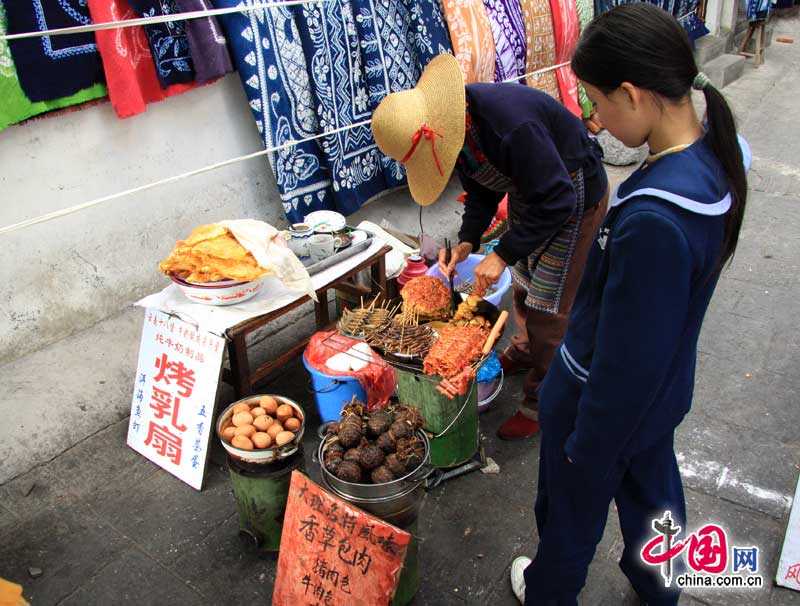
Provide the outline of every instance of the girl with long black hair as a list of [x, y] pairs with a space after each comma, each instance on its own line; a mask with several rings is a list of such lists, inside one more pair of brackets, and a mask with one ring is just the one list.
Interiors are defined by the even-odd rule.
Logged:
[[[747, 198], [745, 166], [746, 145], [737, 136], [733, 116], [724, 98], [698, 70], [688, 38], [674, 18], [648, 2], [620, 6], [596, 18], [585, 30], [571, 63], [609, 132], [629, 146], [649, 145], [650, 157], [613, 195], [610, 211], [592, 247], [570, 318], [567, 332], [539, 392], [542, 437], [536, 515], [540, 541], [535, 559], [518, 558], [511, 567], [512, 588], [524, 604], [574, 605], [586, 579], [587, 570], [604, 530], [611, 500], [616, 501], [625, 547], [619, 564], [643, 602], [650, 604], [677, 604], [678, 591], [667, 587], [659, 568], [642, 563], [641, 548], [653, 535], [653, 521], [669, 512], [675, 526], [686, 527], [684, 495], [673, 446], [673, 433], [691, 406], [698, 339], [701, 325], [721, 270], [734, 254]], [[699, 120], [691, 100], [691, 89], [702, 91], [708, 107], [706, 124]]]

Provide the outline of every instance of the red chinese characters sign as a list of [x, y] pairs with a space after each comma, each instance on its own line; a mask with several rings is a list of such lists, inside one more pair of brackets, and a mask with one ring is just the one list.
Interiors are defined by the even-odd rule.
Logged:
[[146, 309], [140, 349], [138, 368], [134, 387], [127, 443], [132, 448], [197, 489], [201, 488], [212, 425], [214, 408], [224, 348], [224, 338], [200, 331], [191, 325], [157, 310]]
[[275, 589], [272, 602], [273, 606], [376, 606], [389, 604], [394, 594], [411, 535], [367, 513], [328, 493], [301, 473], [293, 471], [283, 528]]

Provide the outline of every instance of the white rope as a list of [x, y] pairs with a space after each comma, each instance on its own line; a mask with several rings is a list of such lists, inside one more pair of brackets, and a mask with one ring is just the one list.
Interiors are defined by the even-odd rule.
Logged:
[[[5, 234], [68, 215], [114, 200], [130, 195], [151, 189], [158, 186], [171, 183], [243, 161], [252, 159], [283, 150], [296, 145], [308, 142], [370, 124], [371, 118], [363, 121], [328, 131], [301, 140], [291, 140], [279, 146], [269, 148], [233, 158], [225, 161], [209, 165], [190, 171], [109, 195], [53, 212], [45, 214], [0, 228], [0, 235]], [[570, 65], [569, 61], [502, 81], [507, 83], [516, 81], [558, 69]]]
[[518, 81], [526, 78], [531, 77], [552, 71], [564, 67], [568, 66], [572, 63], [568, 61], [562, 63], [537, 70], [528, 73], [523, 75], [510, 78], [502, 81], [504, 83], [508, 83]]
[[0, 40], [15, 40], [39, 37], [86, 33], [114, 29], [134, 27], [161, 23], [204, 18], [219, 15], [252, 11], [285, 6], [292, 6], [313, 3], [326, 3], [332, 0], [289, 0], [281, 2], [274, 2], [223, 8], [202, 10], [117, 21], [94, 23], [84, 25], [4, 35], [0, 36]]
[[296, 145], [313, 141], [328, 136], [370, 124], [371, 120], [364, 121], [328, 131], [308, 138], [297, 140], [292, 140], [280, 145], [205, 166], [200, 168], [119, 192], [66, 208], [48, 213], [0, 228], [1, 235], [72, 214], [119, 198], [148, 190], [158, 186], [174, 182], [237, 163], [284, 150]]

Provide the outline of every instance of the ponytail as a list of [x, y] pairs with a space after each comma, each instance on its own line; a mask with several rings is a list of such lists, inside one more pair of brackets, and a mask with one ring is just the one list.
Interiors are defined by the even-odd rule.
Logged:
[[584, 30], [571, 62], [572, 68], [578, 78], [609, 94], [626, 81], [674, 102], [681, 102], [687, 99], [696, 80], [700, 79], [707, 106], [707, 141], [724, 169], [731, 195], [731, 206], [725, 217], [724, 238], [720, 258], [720, 267], [724, 266], [734, 254], [744, 215], [747, 193], [746, 175], [733, 115], [722, 94], [701, 75], [696, 64], [691, 44], [685, 31], [672, 15], [647, 2], [638, 2], [618, 6], [594, 19]]
[[720, 91], [710, 84], [706, 84], [703, 88], [707, 109], [707, 139], [714, 153], [722, 165], [729, 184], [731, 197], [731, 206], [725, 218], [724, 240], [720, 262], [720, 266], [724, 266], [734, 255], [745, 210], [747, 194], [747, 182], [742, 152], [737, 135], [735, 121], [729, 105]]

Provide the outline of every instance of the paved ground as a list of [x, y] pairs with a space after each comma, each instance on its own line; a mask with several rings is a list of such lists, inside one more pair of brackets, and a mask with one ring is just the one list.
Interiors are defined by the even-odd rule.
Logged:
[[[797, 331], [800, 251], [800, 145], [794, 116], [800, 93], [800, 20], [782, 21], [777, 28], [799, 40], [795, 45], [774, 45], [769, 51], [767, 64], [726, 89], [755, 155], [748, 212], [737, 257], [718, 287], [703, 331], [695, 406], [679, 431], [677, 444], [687, 495], [691, 526], [715, 519], [733, 531], [736, 540], [761, 546], [761, 567], [769, 586], [761, 591], [735, 594], [695, 592], [682, 598], [685, 604], [800, 604], [800, 594], [771, 586], [800, 462], [798, 394], [800, 390], [800, 338]], [[239, 542], [233, 502], [219, 451], [212, 455], [206, 488], [199, 494], [123, 446], [128, 421], [123, 418], [51, 460], [0, 485], [0, 576], [24, 583], [26, 596], [35, 604], [214, 604], [269, 603], [276, 563], [256, 557]], [[538, 442], [502, 443], [493, 434], [520, 396], [520, 381], [508, 381], [495, 409], [480, 417], [487, 453], [501, 465], [501, 475], [474, 474], [451, 482], [428, 494], [419, 531], [422, 547], [422, 586], [415, 604], [515, 604], [506, 577], [513, 556], [533, 553], [537, 541], [531, 506], [535, 495]], [[613, 513], [581, 601], [595, 606], [637, 603], [615, 563], [621, 552], [620, 534]], [[127, 400], [133, 359], [101, 379], [111, 385], [103, 391], [110, 405], [123, 410]], [[295, 364], [269, 389], [308, 402], [303, 371]], [[52, 398], [51, 413], [42, 419], [42, 427], [59, 426], [58, 385], [42, 385], [43, 397]], [[62, 373], [85, 362], [74, 345], [62, 353]], [[316, 477], [312, 437], [308, 437], [306, 466]], [[29, 437], [33, 444], [59, 429], [40, 429]], [[137, 319], [124, 317], [118, 324], [133, 332]], [[29, 567], [41, 568], [42, 576], [31, 578]], [[36, 382], [33, 372], [23, 382]], [[108, 350], [109, 359], [121, 357]]]

